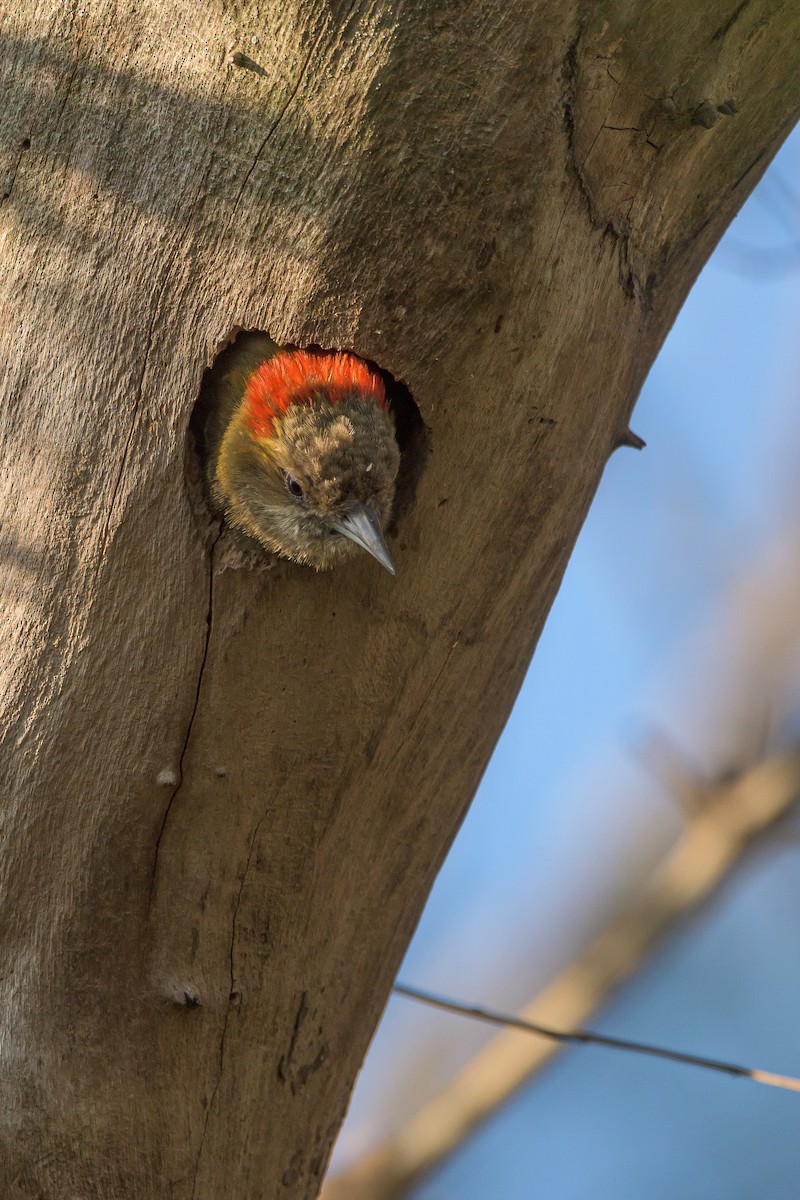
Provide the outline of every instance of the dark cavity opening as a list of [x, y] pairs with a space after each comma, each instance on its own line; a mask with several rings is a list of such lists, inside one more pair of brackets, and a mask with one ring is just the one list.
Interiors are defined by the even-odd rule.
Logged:
[[[213, 448], [219, 441], [221, 415], [215, 400], [216, 384], [235, 364], [242, 352], [262, 338], [271, 336], [259, 330], [235, 327], [224, 341], [218, 345], [213, 363], [203, 372], [198, 397], [190, 418], [187, 475], [193, 506], [202, 530], [212, 532], [214, 525], [211, 515], [218, 520], [220, 513], [213, 496], [212, 484], [215, 465]], [[395, 424], [395, 435], [400, 451], [400, 461], [393, 511], [385, 533], [390, 538], [397, 536], [398, 526], [413, 506], [417, 489], [431, 451], [431, 434], [407, 385], [378, 363], [347, 347], [323, 347], [317, 344], [299, 345], [284, 342], [279, 349], [290, 351], [302, 348], [308, 352], [322, 354], [345, 350], [362, 359], [382, 380]], [[268, 557], [256, 543], [246, 548], [258, 556]]]

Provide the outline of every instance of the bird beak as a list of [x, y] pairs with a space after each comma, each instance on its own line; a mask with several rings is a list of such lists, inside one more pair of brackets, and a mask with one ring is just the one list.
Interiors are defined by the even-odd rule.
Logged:
[[394, 576], [395, 570], [384, 539], [380, 523], [373, 509], [360, 502], [347, 514], [334, 524], [333, 528], [369, 553]]

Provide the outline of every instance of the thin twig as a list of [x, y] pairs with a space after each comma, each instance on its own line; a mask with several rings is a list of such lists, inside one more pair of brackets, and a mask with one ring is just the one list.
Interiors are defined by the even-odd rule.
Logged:
[[560, 1031], [523, 1018], [480, 1006], [464, 1004], [399, 982], [392, 990], [397, 994], [439, 1009], [500, 1026], [512, 1028], [559, 1042], [601, 1046], [665, 1059], [748, 1079], [769, 1086], [800, 1092], [800, 1079], [734, 1064], [715, 1059], [585, 1030]]
[[[766, 759], [733, 778], [703, 787], [703, 802], [696, 806], [679, 841], [651, 877], [643, 893], [541, 993], [513, 1021], [539, 1030], [576, 1029], [637, 971], [666, 934], [691, 915], [723, 885], [754, 841], [789, 814], [800, 791], [800, 754], [790, 753]], [[354, 1166], [326, 1183], [322, 1200], [399, 1200], [413, 1183], [454, 1150], [470, 1132], [554, 1056], [565, 1039], [519, 1039], [513, 1025], [504, 1029], [435, 1096], [428, 1101], [394, 1134]], [[720, 1064], [729, 1074], [743, 1074], [765, 1085], [797, 1088], [797, 1082], [773, 1074]]]

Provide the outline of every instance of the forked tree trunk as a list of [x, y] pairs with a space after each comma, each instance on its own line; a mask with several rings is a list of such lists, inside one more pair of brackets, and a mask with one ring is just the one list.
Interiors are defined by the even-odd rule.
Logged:
[[[19, 0], [2, 14], [2, 379], [3, 720], [0, 1195], [28, 1200], [248, 1200], [315, 1196], [356, 1073], [427, 893], [509, 711], [583, 518], [649, 366], [700, 266], [790, 127], [798, 109], [800, 7], [766, 0], [582, 3], [577, 0], [371, 0], [216, 0], [203, 4]], [[432, 434], [433, 453], [392, 543], [396, 580], [367, 558], [325, 576], [291, 565], [223, 570], [227, 540], [205, 530], [186, 485], [187, 427], [204, 368], [233, 326], [268, 330], [279, 342], [353, 348], [407, 383]]]

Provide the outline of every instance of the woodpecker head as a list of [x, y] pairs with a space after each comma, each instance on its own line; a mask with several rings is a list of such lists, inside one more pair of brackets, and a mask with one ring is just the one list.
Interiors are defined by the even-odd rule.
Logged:
[[348, 353], [316, 354], [299, 350], [280, 352], [257, 367], [247, 379], [244, 394], [223, 436], [216, 467], [215, 490], [230, 522], [260, 542], [269, 551], [322, 570], [336, 565], [364, 548], [393, 574], [394, 570], [382, 531], [391, 511], [400, 455], [382, 381], [363, 361]]

